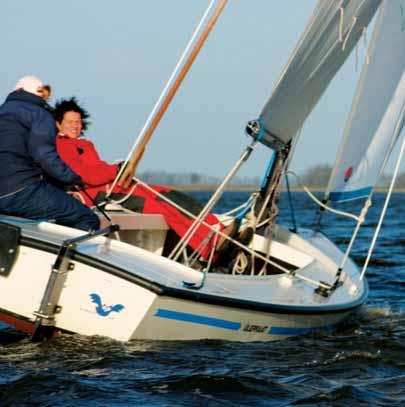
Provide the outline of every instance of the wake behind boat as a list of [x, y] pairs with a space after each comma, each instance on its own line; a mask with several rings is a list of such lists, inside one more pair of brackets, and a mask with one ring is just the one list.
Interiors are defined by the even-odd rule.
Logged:
[[[348, 257], [371, 202], [372, 191], [403, 126], [404, 100], [402, 73], [405, 65], [405, 52], [399, 44], [404, 38], [400, 11], [405, 9], [405, 0], [374, 1], [348, 0], [342, 3], [319, 1], [303, 35], [258, 119], [249, 122], [246, 131], [253, 139], [199, 215], [192, 216], [195, 220], [189, 231], [173, 250], [168, 251], [168, 227], [162, 216], [132, 213], [117, 206], [106, 206], [111, 222], [104, 220], [102, 230], [85, 234], [81, 231], [52, 223], [0, 216], [0, 319], [18, 329], [32, 334], [35, 339], [63, 332], [105, 336], [124, 341], [134, 339], [169, 340], [216, 339], [247, 341], [267, 341], [334, 327], [366, 301], [368, 288], [364, 275], [375, 241], [373, 241], [362, 272]], [[289, 173], [288, 164], [304, 122], [365, 31], [378, 8], [380, 8], [368, 54], [342, 144], [325, 198], [320, 204], [314, 231], [295, 227], [291, 231], [274, 222], [278, 212], [277, 205], [282, 177]], [[211, 255], [205, 262], [186, 248], [192, 234], [218, 200], [229, 182], [260, 142], [273, 150], [260, 190], [232, 214], [222, 216], [224, 223], [236, 220], [240, 234], [234, 236], [216, 263]], [[321, 221], [325, 210], [331, 210], [353, 219], [356, 223], [352, 239], [344, 253], [325, 236]], [[341, 213], [327, 205], [348, 199], [364, 199], [364, 205], [360, 214]], [[374, 85], [381, 74], [379, 67], [383, 60], [389, 72], [379, 88]], [[217, 11], [227, 3], [221, 0]], [[212, 227], [212, 233], [222, 234]], [[376, 238], [383, 217], [376, 230]]]

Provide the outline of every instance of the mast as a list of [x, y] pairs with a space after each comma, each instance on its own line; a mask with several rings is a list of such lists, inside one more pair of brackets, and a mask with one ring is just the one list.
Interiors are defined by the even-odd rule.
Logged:
[[111, 190], [115, 185], [118, 179], [121, 184], [125, 187], [128, 186], [132, 179], [134, 173], [145, 151], [147, 145], [159, 123], [170, 104], [199, 53], [207, 38], [213, 28], [227, 3], [227, 0], [220, 0], [210, 19], [204, 29], [194, 46], [176, 79], [170, 88], [166, 95], [157, 112], [143, 134], [141, 133], [136, 141], [133, 149], [122, 168], [117, 175], [116, 179], [112, 185]]
[[285, 143], [272, 134], [266, 131], [261, 119], [249, 121], [246, 128], [246, 133], [252, 137], [256, 141], [260, 142], [268, 147], [273, 151], [263, 180], [259, 192], [259, 199], [255, 206], [256, 225], [261, 223], [265, 219], [269, 219], [269, 223], [265, 223], [262, 228], [267, 236], [271, 236], [271, 221], [275, 216], [274, 210], [276, 205], [282, 173], [285, 168], [291, 148], [291, 142]]

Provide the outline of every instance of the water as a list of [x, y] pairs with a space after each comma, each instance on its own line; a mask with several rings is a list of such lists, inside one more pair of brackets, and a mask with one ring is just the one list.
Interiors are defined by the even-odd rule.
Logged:
[[[24, 336], [5, 326], [0, 326], [0, 406], [213, 406], [287, 406], [292, 405], [315, 406], [405, 406], [405, 311], [404, 307], [405, 283], [404, 273], [405, 257], [405, 221], [403, 210], [405, 195], [394, 194], [368, 273], [370, 298], [361, 311], [336, 331], [296, 337], [283, 341], [267, 343], [237, 343], [214, 341], [172, 342], [143, 342], [121, 343], [102, 338], [71, 336], [64, 336], [48, 342], [33, 344]], [[353, 252], [354, 259], [360, 264], [364, 261], [384, 195], [375, 196], [375, 208], [371, 209]], [[350, 238], [352, 222], [329, 215], [324, 224], [329, 236], [343, 248]], [[314, 206], [303, 194], [294, 193], [298, 226], [312, 226]], [[244, 193], [227, 193], [217, 208], [223, 211], [240, 204], [249, 195]], [[281, 224], [292, 224], [287, 210], [280, 217]], [[284, 195], [279, 206], [286, 210], [287, 203]], [[205, 200], [207, 195], [200, 192], [197, 197]], [[355, 209], [354, 204], [346, 204], [347, 209]]]

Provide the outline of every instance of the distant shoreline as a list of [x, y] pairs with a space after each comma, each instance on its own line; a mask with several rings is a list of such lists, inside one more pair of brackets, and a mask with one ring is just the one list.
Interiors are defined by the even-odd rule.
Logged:
[[[172, 188], [182, 191], [186, 191], [195, 192], [199, 191], [208, 192], [215, 191], [219, 185], [207, 184], [191, 184], [189, 185], [171, 185]], [[252, 185], [232, 185], [226, 188], [226, 192], [251, 192], [258, 191], [258, 186]], [[313, 187], [309, 186], [308, 188], [313, 192], [324, 192], [327, 187], [319, 187], [315, 186]], [[395, 188], [393, 192], [400, 193], [405, 193], [405, 188]], [[389, 188], [376, 188], [374, 192], [387, 192]], [[295, 187], [290, 189], [293, 192], [304, 192], [301, 188]], [[281, 191], [286, 192], [286, 188]]]

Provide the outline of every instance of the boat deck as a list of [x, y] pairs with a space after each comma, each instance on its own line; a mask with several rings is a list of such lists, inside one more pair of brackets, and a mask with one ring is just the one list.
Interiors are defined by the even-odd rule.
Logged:
[[[236, 275], [208, 273], [202, 287], [198, 290], [187, 288], [184, 283], [194, 283], [197, 287], [202, 283], [203, 273], [140, 248], [115, 240], [99, 236], [78, 245], [75, 251], [83, 257], [119, 270], [130, 276], [136, 277], [163, 288], [164, 292], [186, 296], [192, 294], [193, 296], [221, 298], [225, 300], [284, 307], [305, 307], [311, 309], [327, 305], [327, 308], [342, 307], [357, 303], [365, 294], [366, 286], [361, 286], [359, 290], [350, 294], [354, 279], [357, 275], [357, 270], [353, 263], [349, 261], [345, 269], [346, 276], [342, 288], [336, 290], [332, 296], [325, 298], [315, 293], [315, 285], [297, 278], [282, 274], [263, 276]], [[21, 228], [23, 239], [29, 245], [38, 242], [47, 245], [55, 251], [64, 241], [84, 234], [85, 232], [46, 222], [38, 222], [6, 217], [7, 221]], [[299, 274], [317, 281], [333, 282], [336, 263], [341, 256], [340, 252], [330, 241], [320, 234], [313, 234], [306, 237], [315, 248], [317, 247], [330, 255], [330, 267], [326, 267], [319, 260], [314, 260], [299, 270]], [[140, 215], [135, 217], [139, 227], [147, 227], [148, 221], [159, 226], [159, 219], [154, 215]], [[299, 245], [299, 236], [291, 241], [292, 246]]]

